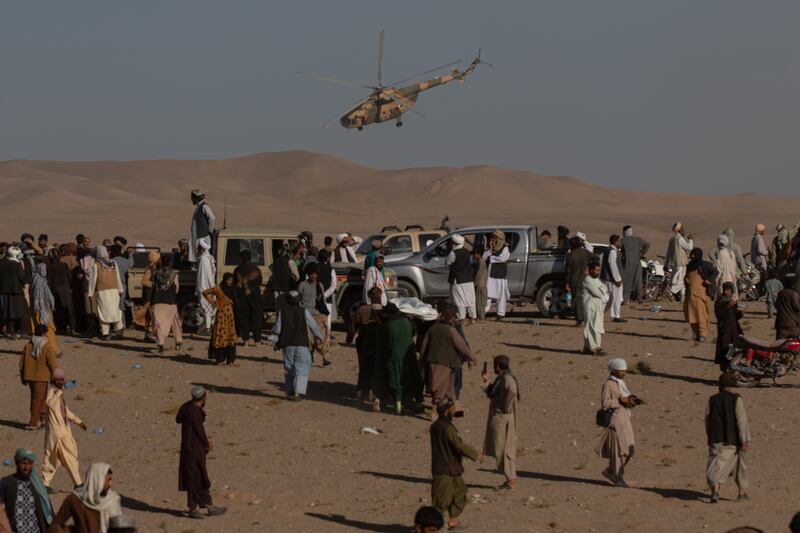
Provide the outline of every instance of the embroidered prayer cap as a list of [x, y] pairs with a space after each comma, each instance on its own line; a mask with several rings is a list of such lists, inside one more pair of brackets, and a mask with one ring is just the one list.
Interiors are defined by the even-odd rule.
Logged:
[[200, 385], [196, 385], [192, 387], [191, 391], [191, 395], [193, 399], [194, 400], [198, 400], [206, 396], [206, 391], [204, 387]]

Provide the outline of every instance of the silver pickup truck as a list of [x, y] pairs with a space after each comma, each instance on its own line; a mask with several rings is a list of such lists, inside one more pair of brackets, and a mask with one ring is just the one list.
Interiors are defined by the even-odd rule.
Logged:
[[427, 301], [449, 297], [448, 268], [444, 263], [450, 251], [450, 238], [454, 233], [465, 237], [467, 249], [471, 249], [477, 244], [485, 249], [489, 236], [498, 228], [505, 233], [511, 256], [508, 265], [508, 282], [512, 302], [535, 302], [539, 310], [545, 316], [562, 315], [568, 312], [564, 279], [566, 249], [539, 249], [537, 245], [538, 232], [536, 226], [522, 225], [500, 225], [458, 228], [438, 239], [422, 250], [408, 257], [395, 261], [387, 258], [387, 264], [397, 275], [398, 290]]

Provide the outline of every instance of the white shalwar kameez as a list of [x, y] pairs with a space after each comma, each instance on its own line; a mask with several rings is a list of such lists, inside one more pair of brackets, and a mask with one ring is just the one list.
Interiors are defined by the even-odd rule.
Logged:
[[506, 278], [495, 278], [491, 277], [491, 272], [494, 264], [501, 263], [507, 263], [510, 257], [510, 252], [508, 247], [504, 247], [500, 254], [495, 256], [490, 249], [484, 253], [483, 260], [489, 259], [489, 264], [487, 270], [487, 299], [486, 312], [488, 313], [491, 307], [492, 300], [496, 300], [497, 314], [498, 317], [504, 317], [506, 313], [508, 299], [510, 299], [510, 292], [508, 286], [508, 282]]
[[216, 267], [215, 260], [207, 248], [198, 258], [196, 293], [199, 303], [203, 310], [204, 314], [201, 329], [207, 330], [212, 327], [216, 311], [216, 306], [210, 303], [203, 295], [204, 291], [213, 287], [216, 285]]
[[606, 286], [608, 293], [606, 305], [606, 311], [610, 311], [610, 315], [612, 319], [617, 319], [621, 318], [621, 309], [623, 297], [623, 287], [621, 283], [618, 287], [617, 284], [622, 282], [622, 275], [617, 266], [617, 257], [620, 252], [616, 247], [612, 246], [609, 251], [608, 264], [612, 281], [606, 281]]
[[[464, 320], [467, 316], [472, 320], [477, 319], [475, 292], [474, 282], [471, 281], [466, 283], [451, 283], [450, 288], [450, 302], [458, 308], [458, 320]], [[445, 261], [448, 268], [455, 262], [456, 257], [454, 252], [451, 252]]]
[[[328, 332], [331, 332], [332, 321], [337, 319], [336, 313], [337, 309], [332, 300], [332, 298], [336, 291], [338, 283], [335, 269], [331, 268], [331, 273], [330, 286], [324, 293], [324, 297], [326, 302], [326, 306], [329, 312], [327, 318]], [[327, 301], [331, 298], [331, 302]]]
[[381, 304], [385, 307], [388, 303], [388, 298], [386, 290], [386, 284], [381, 271], [377, 267], [373, 266], [367, 270], [364, 285], [363, 298], [365, 303], [370, 303], [369, 292], [375, 285], [381, 289]]

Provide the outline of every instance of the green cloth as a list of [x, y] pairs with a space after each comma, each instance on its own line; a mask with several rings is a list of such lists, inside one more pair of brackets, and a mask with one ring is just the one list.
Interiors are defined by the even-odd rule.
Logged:
[[452, 519], [457, 517], [463, 513], [467, 503], [467, 487], [463, 479], [460, 475], [456, 476], [442, 475], [434, 475], [432, 481], [431, 496], [432, 506], [436, 508], [443, 516], [448, 516]]
[[389, 348], [387, 324], [379, 323], [375, 328], [375, 348], [374, 363], [372, 381], [372, 390], [375, 397], [381, 399], [382, 402], [388, 398], [390, 388], [388, 364], [391, 354]]
[[403, 400], [406, 396], [417, 400], [421, 400], [422, 392], [422, 379], [415, 352], [413, 339], [414, 333], [413, 326], [410, 320], [404, 317], [399, 319], [391, 320], [386, 324], [389, 359], [388, 364], [389, 383], [396, 400]]
[[373, 393], [384, 401], [391, 393], [396, 401], [402, 401], [406, 396], [418, 401], [422, 401], [423, 382], [413, 343], [414, 331], [411, 321], [403, 317], [390, 320], [376, 328], [376, 350], [375, 367], [373, 375]]

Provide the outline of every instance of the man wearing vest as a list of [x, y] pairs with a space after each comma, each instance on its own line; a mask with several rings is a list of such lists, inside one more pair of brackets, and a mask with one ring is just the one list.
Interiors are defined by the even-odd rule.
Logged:
[[623, 297], [622, 259], [620, 251], [620, 236], [615, 234], [610, 236], [609, 241], [610, 245], [603, 255], [601, 274], [601, 279], [606, 285], [608, 292], [608, 297], [605, 310], [609, 311], [613, 322], [627, 322], [621, 316], [621, 308]]
[[197, 261], [197, 250], [200, 239], [211, 236], [215, 230], [215, 216], [209, 205], [205, 201], [205, 193], [197, 189], [191, 191], [191, 199], [195, 209], [192, 219], [190, 230], [191, 240], [188, 251], [189, 253], [189, 262], [194, 265]]
[[285, 382], [285, 392], [289, 400], [300, 401], [306, 393], [310, 368], [312, 363], [309, 339], [309, 329], [317, 341], [323, 341], [323, 337], [312, 314], [300, 305], [300, 294], [296, 291], [290, 291], [286, 298], [286, 306], [279, 310], [274, 331], [279, 340], [277, 345], [282, 351], [284, 360]]
[[11, 531], [18, 532], [36, 532], [45, 533], [53, 520], [53, 510], [46, 489], [39, 474], [34, 469], [35, 454], [31, 451], [19, 448], [16, 452], [14, 459], [17, 472], [0, 480], [0, 503], [4, 504]]
[[750, 500], [749, 496], [744, 492], [748, 485], [747, 472], [744, 460], [744, 453], [749, 450], [751, 436], [743, 399], [732, 391], [736, 384], [735, 379], [731, 373], [723, 373], [719, 380], [719, 393], [710, 397], [706, 412], [706, 431], [708, 440], [709, 454], [706, 474], [711, 494], [711, 503], [718, 503], [720, 486], [733, 474], [738, 488], [738, 500]]
[[464, 470], [461, 459], [465, 456], [474, 461], [483, 462], [485, 457], [481, 453], [465, 444], [462, 440], [453, 424], [453, 417], [456, 411], [456, 406], [450, 398], [446, 398], [437, 405], [438, 419], [430, 426], [430, 435], [432, 459], [432, 475], [431, 504], [444, 516], [449, 516], [448, 525], [448, 530], [455, 530], [459, 524], [457, 517], [462, 514], [467, 503], [467, 488], [462, 476]]
[[458, 319], [463, 320], [468, 316], [471, 322], [477, 318], [476, 310], [474, 276], [474, 267], [471, 260], [471, 253], [464, 248], [465, 238], [455, 233], [451, 238], [452, 244], [452, 250], [446, 260], [446, 264], [449, 268], [450, 300], [458, 309]]
[[686, 268], [689, 262], [689, 253], [694, 246], [691, 235], [687, 238], [684, 237], [684, 228], [681, 222], [676, 222], [673, 226], [673, 236], [669, 243], [665, 256], [665, 268], [670, 269], [672, 274], [670, 291], [678, 301], [682, 301], [685, 294], [685, 286], [684, 281], [686, 272]]

